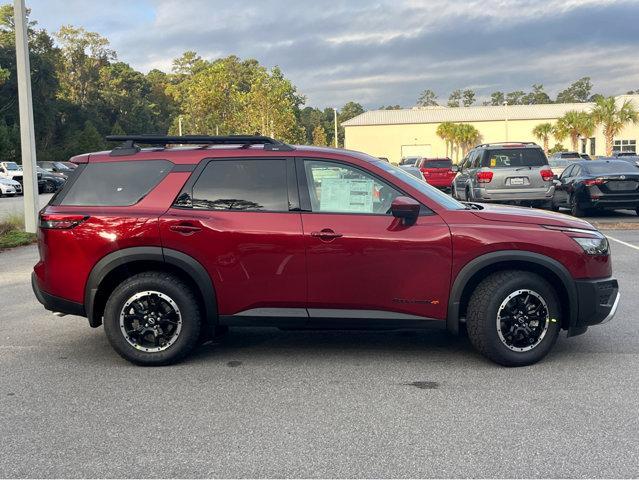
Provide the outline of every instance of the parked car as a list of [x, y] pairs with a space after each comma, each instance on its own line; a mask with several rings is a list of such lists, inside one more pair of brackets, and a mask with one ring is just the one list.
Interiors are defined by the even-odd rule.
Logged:
[[619, 160], [594, 160], [576, 162], [566, 169], [557, 181], [553, 201], [553, 209], [557, 210], [561, 207], [569, 208], [572, 215], [579, 217], [584, 216], [593, 210], [612, 209], [634, 209], [639, 216], [639, 169], [633, 167], [626, 162]]
[[581, 159], [586, 160], [592, 160], [592, 159], [588, 154], [584, 153], [580, 153], [579, 155]]
[[12, 179], [22, 183], [23, 173], [21, 167], [15, 162], [0, 162], [0, 177], [5, 178]]
[[410, 174], [419, 179], [423, 181], [426, 181], [425, 177], [420, 169], [414, 166], [406, 165], [401, 165], [398, 167]]
[[381, 160], [387, 162], [389, 162], [389, 159], [386, 157], [377, 157]]
[[613, 151], [612, 154], [612, 156], [617, 158], [628, 157], [636, 157], [637, 155], [637, 153], [635, 152], [631, 152], [627, 151], [625, 152], [617, 151]]
[[471, 150], [462, 162], [453, 183], [453, 196], [458, 199], [468, 201], [513, 203], [534, 206], [549, 207], [554, 193], [553, 175], [543, 150], [534, 143], [494, 143], [480, 145]]
[[[306, 328], [441, 328], [457, 334], [463, 324], [472, 344], [486, 357], [507, 366], [529, 365], [543, 358], [552, 348], [562, 328], [572, 337], [613, 318], [619, 301], [618, 282], [613, 278], [607, 238], [586, 221], [545, 211], [495, 205], [463, 204], [397, 167], [363, 153], [317, 147], [290, 146], [265, 137], [180, 137], [118, 136], [107, 139], [125, 142], [112, 151], [75, 156], [76, 174], [39, 214], [39, 258], [31, 279], [35, 295], [48, 311], [85, 316], [92, 327], [103, 325], [109, 342], [122, 357], [139, 365], [173, 364], [190, 353], [205, 334], [227, 326], [280, 326]], [[482, 156], [515, 163], [524, 175], [539, 174], [540, 157], [528, 147], [475, 148]], [[135, 142], [151, 145], [196, 144], [197, 148], [165, 148], [159, 160], [157, 149], [140, 149]], [[221, 148], [204, 149], [200, 146], [217, 145]]]
[[37, 166], [46, 171], [55, 175], [62, 177], [66, 179], [72, 171], [72, 169], [68, 167], [61, 162], [45, 161], [37, 162]]
[[575, 151], [563, 151], [559, 152], [556, 152], [551, 155], [548, 158], [549, 161], [555, 159], [581, 160], [582, 159], [581, 154]]
[[619, 152], [616, 156], [610, 157], [606, 157], [600, 158], [603, 160], [612, 159], [626, 162], [632, 165], [632, 166], [639, 167], [639, 156], [631, 152], [622, 152], [620, 155]]
[[71, 170], [75, 170], [77, 167], [77, 165], [72, 162], [68, 161], [60, 161], [62, 162], [58, 162], [69, 168]]
[[0, 196], [11, 196], [18, 195], [22, 194], [22, 185], [17, 181], [12, 179], [4, 178], [0, 177]]
[[575, 158], [570, 159], [554, 158], [548, 158], [548, 162], [551, 169], [555, 178], [558, 178], [565, 169], [575, 161], [579, 160]]
[[66, 176], [62, 176], [54, 173], [49, 172], [45, 170], [40, 167], [36, 167], [37, 174], [38, 180], [38, 187], [39, 193], [53, 193], [57, 191], [65, 184], [66, 180]]
[[410, 157], [403, 157], [398, 165], [402, 166], [406, 165], [407, 166], [414, 166], [414, 164], [423, 157], [419, 157], [414, 156]]
[[453, 171], [451, 158], [420, 158], [414, 165], [419, 168], [427, 182], [435, 187], [442, 189], [450, 192], [452, 184], [457, 172]]

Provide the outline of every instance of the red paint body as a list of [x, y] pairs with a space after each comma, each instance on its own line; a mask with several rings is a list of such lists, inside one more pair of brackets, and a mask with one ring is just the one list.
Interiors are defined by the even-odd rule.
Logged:
[[[172, 172], [140, 202], [132, 207], [96, 207], [46, 206], [41, 214], [83, 215], [90, 218], [70, 230], [39, 229], [40, 262], [35, 266], [36, 279], [43, 292], [78, 303], [83, 303], [88, 276], [95, 264], [107, 254], [130, 247], [147, 246], [165, 247], [187, 254], [204, 266], [214, 284], [219, 314], [228, 315], [255, 308], [281, 307], [296, 308], [331, 308], [381, 310], [445, 320], [451, 287], [462, 268], [481, 254], [502, 250], [523, 250], [541, 254], [560, 262], [575, 279], [605, 278], [611, 275], [610, 256], [588, 256], [566, 233], [546, 229], [542, 225], [592, 229], [587, 222], [560, 214], [514, 207], [486, 206], [484, 210], [449, 210], [358, 153], [328, 149], [299, 147], [291, 152], [268, 152], [261, 149], [194, 149], [159, 152], [141, 152], [131, 156], [113, 157], [104, 152], [74, 159], [77, 163], [154, 159], [167, 159], [176, 164], [198, 164], [202, 159], [238, 157], [297, 157], [339, 160], [372, 172], [430, 209], [434, 214], [420, 215], [414, 225], [406, 226], [398, 219], [388, 215], [331, 214], [292, 211], [284, 213], [191, 210], [171, 207], [191, 172]], [[327, 228], [342, 235], [334, 238], [311, 235]]]

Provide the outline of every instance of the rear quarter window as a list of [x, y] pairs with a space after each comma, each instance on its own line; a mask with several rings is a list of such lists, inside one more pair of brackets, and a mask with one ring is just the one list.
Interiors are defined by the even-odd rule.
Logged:
[[482, 160], [482, 167], [495, 168], [528, 167], [540, 167], [548, 164], [546, 157], [541, 149], [533, 148], [510, 148], [506, 149], [487, 150]]
[[78, 174], [62, 198], [58, 200], [60, 205], [95, 206], [130, 206], [136, 204], [154, 188], [169, 173], [173, 166], [171, 162], [164, 160], [147, 160], [141, 161], [106, 162], [87, 164]]

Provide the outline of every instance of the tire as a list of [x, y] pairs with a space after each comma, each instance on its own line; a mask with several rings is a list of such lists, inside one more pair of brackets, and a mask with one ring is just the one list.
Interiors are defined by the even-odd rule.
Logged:
[[[544, 358], [552, 348], [556, 341], [561, 327], [559, 303], [554, 289], [539, 275], [524, 271], [512, 270], [496, 272], [485, 278], [476, 288], [472, 295], [468, 306], [466, 326], [471, 343], [484, 356], [503, 366], [516, 367], [534, 364]], [[528, 294], [532, 304], [539, 305], [538, 325], [533, 330], [536, 334], [507, 346], [509, 338], [520, 337], [520, 333], [516, 333], [511, 337], [508, 326], [512, 325], [516, 332], [523, 332], [525, 328], [529, 328], [535, 317], [517, 320], [513, 315], [512, 322], [498, 322], [498, 313], [505, 318], [510, 310], [506, 308], [510, 305], [518, 305], [519, 300], [525, 299]], [[505, 303], [506, 307], [500, 310]], [[507, 300], [514, 295], [513, 299]]]
[[553, 211], [554, 212], [558, 212], [559, 210], [559, 206], [555, 204], [553, 200], [550, 200], [549, 203], [549, 210]]
[[50, 182], [45, 182], [43, 189], [43, 192], [46, 193], [51, 193], [55, 192], [56, 189], [54, 184]]
[[[177, 277], [163, 272], [145, 272], [133, 276], [122, 282], [113, 292], [106, 303], [103, 321], [106, 335], [111, 345], [120, 356], [137, 365], [153, 366], [173, 364], [187, 356], [197, 345], [201, 329], [202, 317], [197, 299], [191, 289]], [[148, 314], [149, 323], [142, 324], [147, 318], [143, 313]], [[128, 337], [124, 330], [132, 334]], [[137, 295], [141, 298], [132, 301]], [[143, 336], [140, 331], [146, 332]]]
[[573, 193], [570, 198], [570, 211], [572, 216], [578, 217], [582, 217], [586, 216], [586, 211], [580, 207], [578, 202], [576, 198]]
[[465, 196], [466, 196], [465, 200], [469, 202], [472, 202], [471, 189], [468, 187], [466, 187], [465, 192]]

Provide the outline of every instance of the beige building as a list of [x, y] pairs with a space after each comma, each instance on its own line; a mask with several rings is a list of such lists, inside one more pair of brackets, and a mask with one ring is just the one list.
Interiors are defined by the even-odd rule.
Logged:
[[[345, 148], [364, 152], [377, 157], [385, 157], [396, 164], [404, 157], [411, 156], [446, 157], [446, 144], [435, 132], [441, 122], [470, 123], [481, 133], [481, 143], [512, 141], [532, 141], [541, 144], [532, 134], [533, 128], [538, 124], [548, 122], [554, 125], [559, 117], [572, 110], [589, 111], [594, 107], [593, 103], [571, 104], [518, 105], [508, 106], [477, 106], [453, 108], [447, 107], [431, 107], [396, 110], [380, 110], [368, 111], [341, 124], [345, 127]], [[623, 131], [615, 138], [614, 149], [618, 150], [638, 152], [637, 145], [639, 138], [639, 124], [625, 126]], [[605, 140], [599, 127], [592, 137], [579, 140], [579, 151], [593, 156], [605, 156]], [[619, 103], [630, 99], [639, 111], [639, 95], [623, 95], [616, 98]], [[567, 138], [561, 142], [567, 149], [571, 149], [571, 140]], [[453, 157], [454, 162], [461, 156], [461, 152], [454, 152]], [[558, 142], [551, 137], [549, 141], [550, 148]]]

